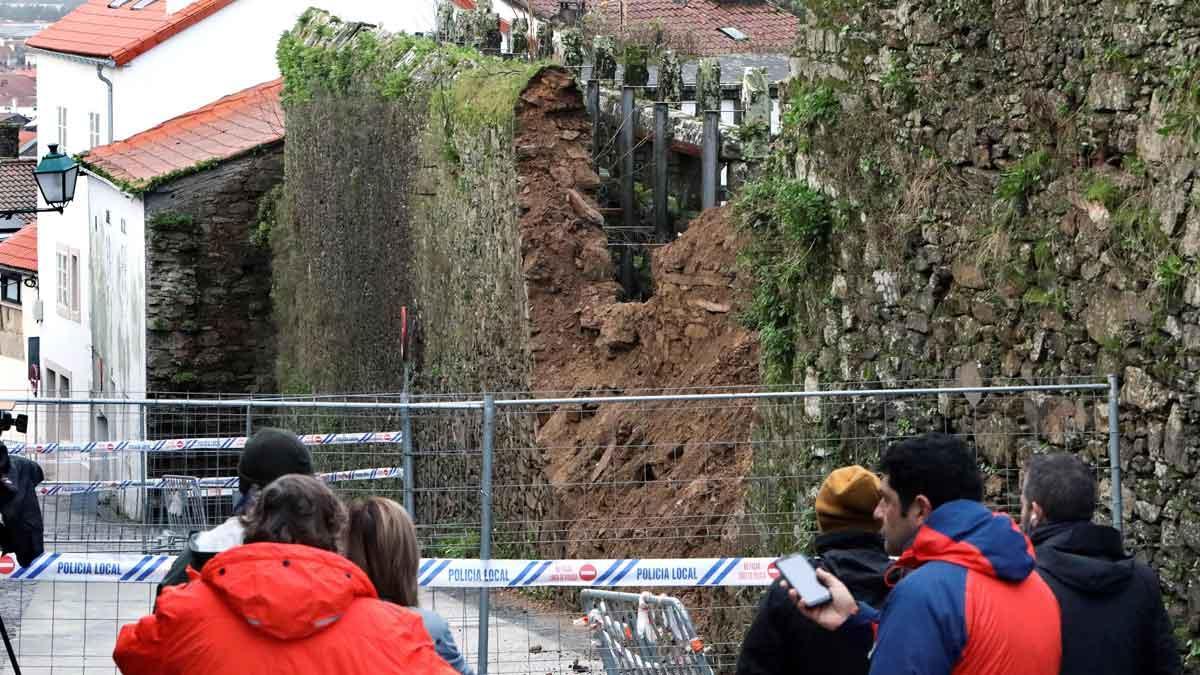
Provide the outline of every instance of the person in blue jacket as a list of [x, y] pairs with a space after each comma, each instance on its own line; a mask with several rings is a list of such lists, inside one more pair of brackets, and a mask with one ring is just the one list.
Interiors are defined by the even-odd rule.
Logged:
[[459, 650], [446, 620], [431, 610], [418, 606], [418, 570], [420, 561], [415, 526], [405, 509], [393, 500], [380, 497], [371, 497], [353, 501], [349, 506], [349, 525], [346, 556], [365, 572], [376, 588], [379, 598], [411, 609], [419, 613], [439, 655], [454, 669], [462, 675], [475, 675]]
[[790, 592], [801, 612], [827, 629], [848, 631], [868, 644], [874, 636], [871, 675], [1058, 675], [1061, 657], [1059, 607], [1050, 589], [1035, 570], [1033, 546], [1009, 516], [993, 513], [981, 503], [983, 489], [974, 454], [957, 438], [944, 434], [927, 434], [892, 444], [881, 457], [882, 497], [875, 513], [882, 520], [885, 545], [890, 554], [899, 556], [895, 566], [907, 572], [891, 591], [881, 611], [856, 601], [844, 584], [822, 569], [817, 574], [834, 596], [831, 602], [815, 608], [806, 607], [793, 588]]

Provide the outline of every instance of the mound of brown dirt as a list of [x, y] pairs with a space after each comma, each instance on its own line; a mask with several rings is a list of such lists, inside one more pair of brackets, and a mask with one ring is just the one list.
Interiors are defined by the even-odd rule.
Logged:
[[[758, 383], [756, 338], [734, 319], [743, 285], [734, 259], [740, 243], [725, 209], [706, 211], [679, 240], [656, 250], [651, 258], [655, 295], [645, 303], [620, 303], [605, 235], [589, 192], [600, 184], [588, 161], [589, 125], [574, 81], [563, 71], [560, 76], [536, 78], [518, 109], [518, 148], [523, 263], [528, 299], [534, 389], [583, 396], [665, 390], [699, 391]], [[545, 453], [546, 472], [558, 499], [559, 522], [546, 524], [560, 555], [576, 557], [669, 557], [733, 553], [744, 503], [743, 477], [749, 472], [752, 405], [735, 403], [560, 406], [540, 414], [536, 440]]]

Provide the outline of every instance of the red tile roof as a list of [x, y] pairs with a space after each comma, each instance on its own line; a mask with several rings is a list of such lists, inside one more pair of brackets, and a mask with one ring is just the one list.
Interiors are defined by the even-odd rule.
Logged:
[[[13, 158], [0, 160], [0, 210], [32, 209], [37, 207], [37, 200], [38, 188], [33, 173], [37, 163], [36, 159], [30, 158]], [[27, 224], [36, 219], [36, 214], [24, 214], [16, 217]]]
[[25, 72], [9, 72], [0, 74], [0, 104], [9, 105], [15, 98], [17, 107], [36, 107], [36, 75]]
[[110, 0], [89, 0], [27, 41], [27, 46], [45, 50], [113, 60], [117, 65], [123, 65], [177, 34], [196, 24], [232, 3], [235, 0], [197, 0], [170, 15], [166, 11], [166, 0], [159, 0], [141, 9], [132, 9], [137, 2], [131, 1], [118, 8], [108, 8]]
[[[609, 26], [620, 27], [622, 3], [624, 7], [624, 24], [626, 28], [646, 25], [658, 20], [669, 32], [695, 39], [697, 51], [703, 55], [750, 53], [785, 53], [790, 51], [800, 26], [798, 17], [765, 0], [595, 0], [587, 3], [588, 10], [599, 14]], [[529, 0], [537, 16], [550, 17], [559, 13], [559, 0]], [[724, 27], [735, 27], [750, 39], [743, 41], [734, 40], [719, 30]]]
[[280, 100], [282, 80], [274, 80], [236, 93], [123, 140], [93, 149], [84, 155], [84, 165], [134, 185], [144, 185], [156, 178], [194, 167], [203, 162], [230, 159], [260, 146], [284, 139], [284, 115]]
[[0, 266], [18, 270], [36, 273], [38, 269], [37, 246], [37, 224], [34, 222], [20, 229], [16, 234], [0, 243]]

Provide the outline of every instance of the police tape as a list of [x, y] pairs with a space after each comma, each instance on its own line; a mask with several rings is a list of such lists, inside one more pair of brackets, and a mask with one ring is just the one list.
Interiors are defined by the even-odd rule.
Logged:
[[[436, 588], [621, 587], [725, 587], [770, 585], [779, 575], [772, 558], [732, 558], [586, 560], [511, 560], [421, 559], [417, 580], [421, 587]], [[21, 582], [57, 581], [131, 583], [159, 583], [175, 561], [175, 555], [48, 553], [37, 558], [27, 567], [20, 567], [10, 555], [0, 556], [0, 579]]]
[[[144, 453], [204, 450], [239, 450], [245, 446], [247, 436], [218, 438], [193, 438], [158, 440], [97, 441], [84, 443], [58, 442], [38, 444], [14, 443], [8, 447], [9, 454], [49, 454], [74, 451], [83, 453], [102, 452], [140, 452]], [[396, 431], [303, 435], [298, 438], [307, 446], [399, 443], [402, 439], [402, 432]]]
[[[38, 494], [47, 496], [81, 494], [112, 491], [137, 488], [156, 490], [171, 488], [179, 488], [183, 486], [168, 479], [160, 478], [148, 480], [101, 481], [49, 481], [41, 483], [36, 490]], [[398, 467], [381, 467], [316, 474], [317, 477], [328, 483], [349, 481], [378, 480], [403, 477], [403, 469]], [[238, 487], [238, 477], [209, 477], [196, 480], [202, 495], [216, 495], [231, 494]]]

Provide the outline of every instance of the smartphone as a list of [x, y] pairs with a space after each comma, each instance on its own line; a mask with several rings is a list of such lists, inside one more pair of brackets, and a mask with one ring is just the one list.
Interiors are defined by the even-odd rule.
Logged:
[[804, 604], [808, 607], [814, 607], [826, 604], [832, 600], [832, 596], [830, 592], [818, 579], [814, 568], [805, 556], [796, 554], [776, 560], [776, 566], [790, 587], [795, 589], [800, 595]]

